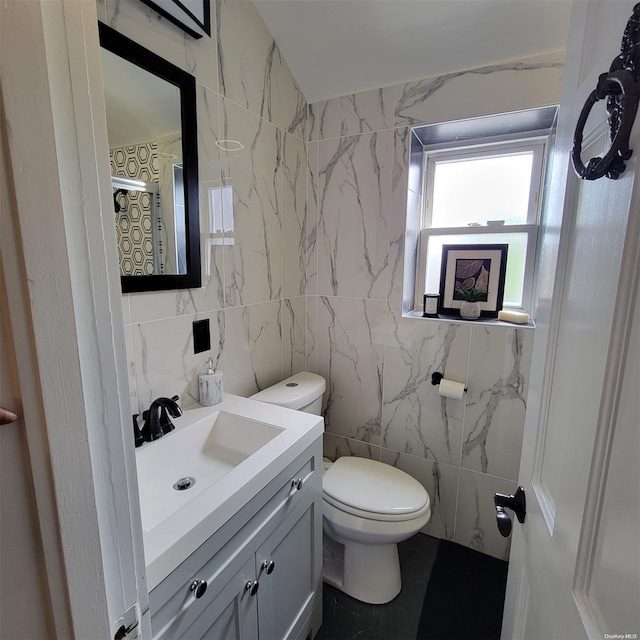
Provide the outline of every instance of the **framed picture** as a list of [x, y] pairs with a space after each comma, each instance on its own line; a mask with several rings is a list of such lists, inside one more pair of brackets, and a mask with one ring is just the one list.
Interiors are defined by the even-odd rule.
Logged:
[[195, 38], [200, 38], [204, 35], [211, 36], [211, 5], [210, 0], [140, 0], [145, 4], [152, 8], [164, 17]]
[[480, 244], [478, 245], [443, 245], [440, 286], [441, 306], [440, 313], [444, 314], [457, 315], [465, 298], [460, 294], [462, 290], [474, 289], [485, 292], [480, 301], [481, 317], [497, 317], [498, 311], [502, 309], [505, 281], [508, 244]]

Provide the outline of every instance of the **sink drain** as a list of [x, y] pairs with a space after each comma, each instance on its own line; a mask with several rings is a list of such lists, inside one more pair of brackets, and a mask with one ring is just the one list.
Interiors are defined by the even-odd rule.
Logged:
[[195, 478], [189, 477], [185, 477], [180, 479], [173, 485], [173, 489], [179, 491], [183, 491], [188, 489], [192, 487], [196, 482]]

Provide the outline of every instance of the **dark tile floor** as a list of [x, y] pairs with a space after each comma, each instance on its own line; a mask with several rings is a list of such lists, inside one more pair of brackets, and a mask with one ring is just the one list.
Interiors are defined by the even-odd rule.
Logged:
[[402, 578], [402, 590], [394, 600], [384, 605], [369, 605], [356, 600], [325, 583], [323, 601], [323, 623], [316, 636], [316, 640], [415, 640], [424, 596], [438, 546], [439, 540], [420, 533], [398, 545]]

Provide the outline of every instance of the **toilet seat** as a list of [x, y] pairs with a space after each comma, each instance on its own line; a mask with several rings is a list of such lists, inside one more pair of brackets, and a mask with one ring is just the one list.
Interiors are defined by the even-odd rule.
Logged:
[[323, 497], [324, 502], [347, 514], [368, 520], [372, 520], [382, 522], [403, 522], [413, 520], [420, 518], [426, 513], [430, 512], [430, 502], [428, 497], [423, 507], [417, 511], [413, 512], [403, 513], [398, 514], [380, 513], [362, 510], [336, 500], [325, 494]]
[[422, 485], [406, 473], [387, 464], [363, 458], [345, 456], [340, 458], [327, 469], [323, 478], [323, 497], [325, 501], [341, 511], [366, 519], [382, 521], [405, 521], [419, 518], [430, 510], [430, 502], [428, 494]]

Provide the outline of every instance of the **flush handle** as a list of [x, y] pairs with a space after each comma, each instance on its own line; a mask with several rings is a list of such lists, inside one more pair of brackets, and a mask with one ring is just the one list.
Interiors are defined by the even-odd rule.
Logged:
[[498, 493], [494, 494], [494, 500], [496, 511], [497, 524], [500, 534], [504, 537], [509, 537], [512, 529], [512, 523], [510, 515], [504, 509], [509, 509], [513, 511], [520, 523], [524, 523], [526, 515], [526, 502], [524, 490], [520, 485], [513, 495], [509, 495]]

